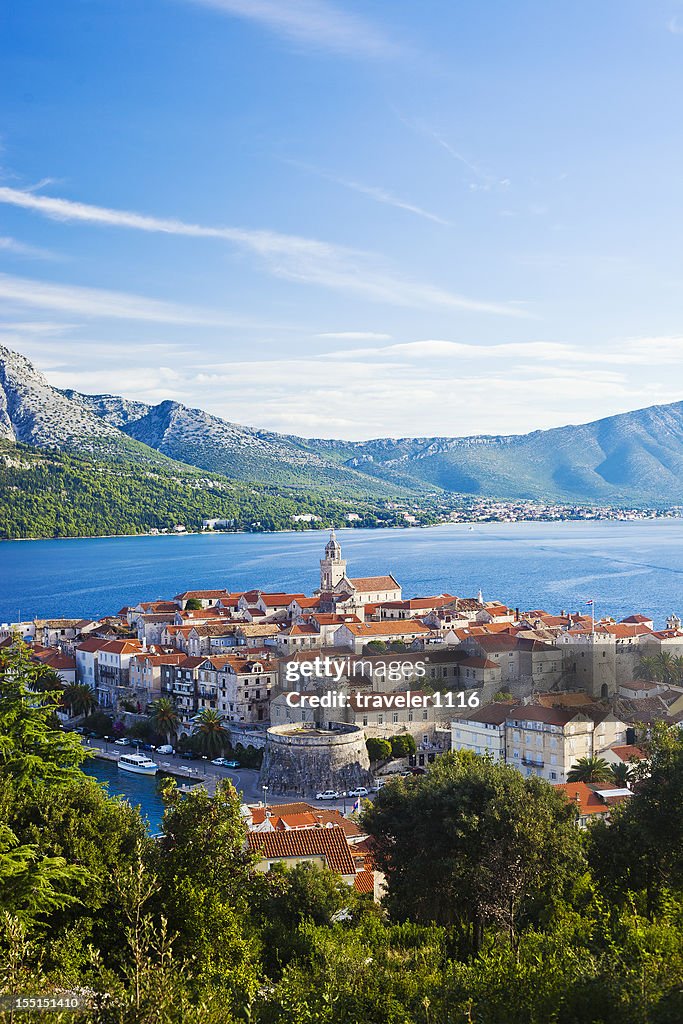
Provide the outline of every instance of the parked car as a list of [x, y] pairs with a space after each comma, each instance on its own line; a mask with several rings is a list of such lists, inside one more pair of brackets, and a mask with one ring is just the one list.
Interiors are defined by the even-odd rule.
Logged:
[[316, 800], [324, 800], [326, 801], [339, 799], [339, 793], [335, 791], [330, 790], [327, 790], [316, 793]]
[[165, 754], [170, 755], [175, 753], [173, 746], [169, 744], [163, 744], [158, 747], [157, 750], [160, 754]]
[[228, 763], [224, 757], [217, 757], [211, 761], [212, 765], [217, 766], [226, 766]]
[[387, 781], [383, 779], [378, 779], [371, 788], [371, 792], [375, 793], [379, 792], [381, 788], [383, 788]]
[[369, 796], [369, 790], [365, 787], [359, 787], [348, 792], [348, 797], [352, 798], [367, 797]]
[[129, 740], [124, 737], [120, 737], [122, 738], [117, 739], [114, 741], [115, 745], [124, 746], [129, 746], [130, 744]]
[[224, 766], [232, 769], [236, 769], [240, 767], [240, 762], [233, 760], [224, 761]]
[[198, 759], [200, 755], [191, 750], [182, 753], [179, 755], [182, 760], [194, 760]]

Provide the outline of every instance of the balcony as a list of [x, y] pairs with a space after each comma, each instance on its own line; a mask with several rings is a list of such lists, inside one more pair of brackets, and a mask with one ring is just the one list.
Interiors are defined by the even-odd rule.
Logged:
[[522, 764], [527, 767], [542, 768], [544, 767], [544, 762], [542, 759], [538, 759], [523, 757], [522, 760]]

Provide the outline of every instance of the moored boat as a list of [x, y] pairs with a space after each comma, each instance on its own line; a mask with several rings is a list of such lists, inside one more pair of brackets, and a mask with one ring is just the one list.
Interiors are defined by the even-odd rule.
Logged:
[[153, 760], [146, 756], [138, 753], [132, 753], [130, 754], [122, 754], [118, 761], [119, 768], [123, 770], [138, 774], [147, 775], [155, 775], [158, 770], [158, 766]]

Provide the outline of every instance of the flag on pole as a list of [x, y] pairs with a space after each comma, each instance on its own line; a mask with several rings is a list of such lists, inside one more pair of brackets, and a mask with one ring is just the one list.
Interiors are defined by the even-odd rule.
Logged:
[[592, 599], [590, 599], [586, 601], [586, 605], [591, 606], [593, 606], [594, 602], [594, 600]]
[[360, 797], [358, 797], [354, 803], [353, 806], [353, 811], [359, 811], [361, 806], [361, 804]]

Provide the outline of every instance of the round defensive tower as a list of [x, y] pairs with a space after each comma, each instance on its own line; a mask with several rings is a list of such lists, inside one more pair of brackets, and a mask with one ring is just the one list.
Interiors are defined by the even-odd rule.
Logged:
[[334, 722], [329, 729], [321, 729], [304, 722], [271, 727], [267, 730], [264, 756], [260, 774], [260, 784], [268, 787], [271, 794], [295, 791], [303, 796], [316, 791], [329, 789], [344, 791], [369, 784], [371, 775], [364, 730], [358, 726]]

